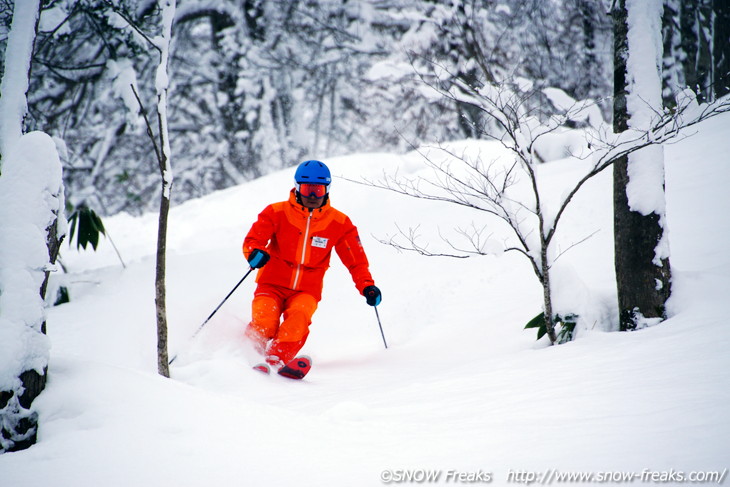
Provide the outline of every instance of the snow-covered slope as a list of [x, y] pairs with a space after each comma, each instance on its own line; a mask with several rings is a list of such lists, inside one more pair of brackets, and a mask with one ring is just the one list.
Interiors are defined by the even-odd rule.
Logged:
[[[459, 208], [410, 199], [337, 178], [332, 189], [333, 205], [349, 214], [360, 230], [383, 301], [379, 310], [389, 347], [385, 351], [373, 309], [366, 305], [335, 256], [325, 283], [325, 293], [305, 350], [315, 361], [310, 375], [302, 383], [252, 372], [242, 338], [254, 285], [252, 278], [239, 289], [193, 341], [190, 336], [247, 270], [239, 248], [246, 231], [265, 204], [286, 198], [294, 171], [285, 171], [173, 208], [170, 223], [167, 280], [171, 354], [180, 354], [172, 368], [172, 381], [157, 376], [153, 285], [157, 216], [116, 216], [104, 222], [128, 266], [123, 270], [107, 240], [96, 253], [65, 251], [72, 302], [49, 310], [48, 328], [52, 346], [48, 388], [36, 402], [41, 420], [40, 443], [26, 451], [0, 456], [2, 485], [28, 486], [378, 486], [384, 481], [440, 473], [438, 484], [479, 483], [504, 484], [574, 472], [593, 474], [620, 473], [667, 472], [724, 471], [730, 449], [730, 334], [725, 311], [730, 293], [730, 211], [729, 116], [707, 121], [696, 135], [666, 148], [668, 217], [674, 277], [671, 318], [661, 325], [631, 333], [608, 332], [614, 321], [610, 174], [602, 174], [582, 191], [563, 221], [559, 245], [566, 246], [599, 231], [559, 259], [555, 279], [560, 299], [590, 319], [574, 342], [550, 348], [521, 326], [541, 310], [541, 291], [527, 261], [516, 253], [468, 259], [426, 258], [385, 247], [376, 240], [417, 225], [425, 237], [461, 226], [492, 224], [484, 215]], [[335, 175], [355, 179], [378, 176], [384, 171], [412, 175], [422, 170], [415, 155], [360, 154], [327, 161]], [[543, 179], [559, 193], [576, 169], [571, 161], [556, 161], [541, 168]], [[496, 157], [496, 145], [464, 141], [458, 147]], [[448, 471], [464, 472], [463, 483]], [[445, 244], [433, 238], [434, 250]]]

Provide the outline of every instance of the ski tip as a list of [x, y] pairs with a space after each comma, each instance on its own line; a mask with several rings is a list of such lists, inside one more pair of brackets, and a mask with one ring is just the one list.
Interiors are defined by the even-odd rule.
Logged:
[[253, 370], [255, 370], [265, 374], [269, 374], [270, 372], [270, 366], [266, 363], [260, 363], [253, 366]]
[[278, 370], [278, 374], [284, 377], [292, 379], [300, 380], [304, 378], [310, 370], [312, 362], [310, 356], [303, 355], [295, 358]]

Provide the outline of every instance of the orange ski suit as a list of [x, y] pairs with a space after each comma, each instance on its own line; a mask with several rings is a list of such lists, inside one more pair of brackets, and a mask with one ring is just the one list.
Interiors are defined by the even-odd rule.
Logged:
[[[288, 200], [267, 206], [259, 215], [243, 242], [243, 253], [247, 259], [254, 249], [266, 250], [271, 258], [258, 272], [256, 280], [258, 284], [252, 303], [252, 320], [246, 331], [246, 336], [253, 341], [258, 351], [266, 356], [271, 363], [290, 361], [303, 346], [309, 333], [311, 319], [321, 298], [324, 276], [328, 267], [333, 248], [350, 273], [357, 289], [362, 294], [365, 287], [374, 284], [369, 268], [369, 264], [356, 228], [347, 216], [329, 205], [329, 199], [318, 209], [308, 209], [298, 202], [293, 188]], [[282, 313], [284, 318], [280, 324]]]

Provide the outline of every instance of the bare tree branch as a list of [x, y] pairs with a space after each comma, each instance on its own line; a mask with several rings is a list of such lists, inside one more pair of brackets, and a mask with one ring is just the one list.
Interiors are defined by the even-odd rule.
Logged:
[[113, 3], [109, 0], [102, 0], [106, 4], [118, 15], [153, 48], [159, 53], [162, 53], [162, 49], [138, 26], [134, 20], [132, 20], [128, 14], [119, 8]]
[[[590, 180], [615, 163], [619, 158], [651, 145], [666, 143], [680, 137], [682, 131], [711, 117], [730, 110], [730, 96], [707, 105], [698, 106], [690, 96], [679, 100], [676, 109], [656, 114], [656, 121], [649, 131], [632, 130], [617, 135], [602, 126], [587, 131], [587, 143], [591, 150], [590, 156], [582, 155], [584, 161], [591, 157], [595, 160], [562, 199], [552, 220], [546, 218], [536, 167], [540, 161], [534, 149], [537, 140], [560, 129], [572, 117], [577, 118], [588, 105], [577, 103], [562, 115], [553, 115], [541, 123], [535, 116], [535, 109], [526, 109], [527, 99], [534, 94], [523, 94], [513, 85], [489, 85], [478, 89], [461, 81], [447, 89], [440, 83], [434, 69], [433, 80], [419, 73], [424, 83], [451, 100], [472, 105], [493, 121], [502, 133], [484, 133], [484, 138], [498, 141], [514, 155], [514, 161], [506, 166], [498, 164], [496, 158], [485, 164], [481, 154], [471, 158], [442, 145], [435, 147], [413, 147], [433, 173], [432, 179], [420, 176], [409, 178], [386, 174], [378, 181], [367, 180], [354, 182], [425, 200], [440, 201], [478, 210], [506, 222], [518, 244], [510, 246], [503, 245], [504, 252], [517, 251], [527, 258], [543, 288], [546, 322], [551, 342], [555, 342], [550, 283], [550, 270], [555, 261], [571, 249], [592, 237], [595, 232], [575, 242], [551, 259], [548, 252], [562, 217], [580, 189]], [[419, 242], [418, 227], [404, 231], [399, 228], [399, 234], [406, 244], [394, 237], [380, 241], [401, 250], [414, 251], [422, 255], [464, 258], [468, 256], [489, 254], [487, 243], [494, 234], [485, 235], [487, 226], [456, 229], [455, 232], [469, 243], [466, 247], [457, 245], [439, 232], [439, 236], [454, 252], [435, 252]], [[512, 191], [520, 181], [529, 184], [530, 196], [514, 196]], [[444, 157], [434, 158], [430, 150], [436, 150]]]

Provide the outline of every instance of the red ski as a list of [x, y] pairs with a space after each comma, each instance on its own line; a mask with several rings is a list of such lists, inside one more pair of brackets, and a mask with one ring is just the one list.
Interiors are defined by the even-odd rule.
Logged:
[[297, 380], [303, 379], [309, 371], [311, 367], [311, 357], [304, 355], [295, 358], [278, 370], [278, 374], [284, 377]]
[[[287, 364], [280, 368], [277, 373], [282, 376], [291, 379], [300, 380], [306, 376], [311, 367], [311, 357], [304, 355], [295, 358]], [[253, 366], [253, 369], [266, 374], [269, 374], [271, 370], [271, 366], [267, 363], [264, 362]]]

